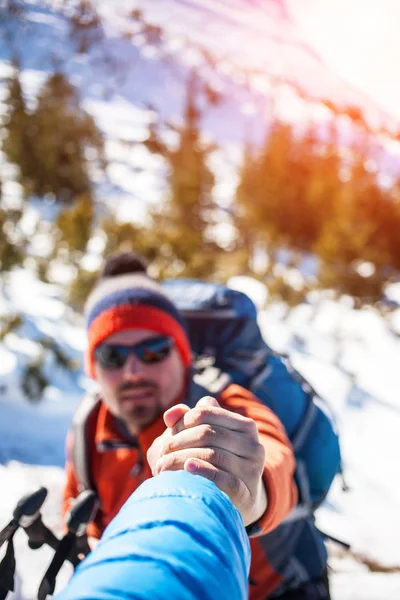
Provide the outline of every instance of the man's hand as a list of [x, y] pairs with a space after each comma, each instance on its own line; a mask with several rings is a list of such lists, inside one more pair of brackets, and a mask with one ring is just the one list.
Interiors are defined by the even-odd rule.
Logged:
[[177, 470], [184, 469], [194, 474], [203, 476], [212, 481], [229, 496], [233, 503], [240, 512], [246, 526], [257, 521], [265, 512], [267, 504], [266, 490], [262, 479], [265, 457], [265, 451], [259, 440], [255, 422], [251, 419], [221, 408], [216, 399], [207, 396], [201, 399], [193, 409], [181, 404], [170, 408], [164, 415], [164, 420], [167, 427], [166, 431], [154, 441], [146, 456], [154, 476], [165, 470]]

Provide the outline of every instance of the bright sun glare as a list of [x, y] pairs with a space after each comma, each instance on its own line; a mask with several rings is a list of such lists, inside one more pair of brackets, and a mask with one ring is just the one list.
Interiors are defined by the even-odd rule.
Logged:
[[301, 27], [308, 42], [317, 50], [328, 65], [344, 78], [366, 93], [384, 109], [394, 116], [400, 119], [400, 79], [398, 66], [400, 62], [400, 38], [398, 32], [400, 20], [400, 0], [288, 0], [288, 5], [292, 14]]

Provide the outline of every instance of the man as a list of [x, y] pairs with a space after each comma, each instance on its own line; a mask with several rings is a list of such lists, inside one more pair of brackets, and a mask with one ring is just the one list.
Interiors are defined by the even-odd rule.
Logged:
[[[158, 284], [147, 276], [145, 267], [134, 255], [120, 254], [107, 260], [99, 281], [87, 300], [85, 312], [87, 319], [88, 341], [86, 364], [87, 372], [97, 381], [101, 401], [90, 442], [90, 463], [91, 477], [100, 500], [100, 509], [95, 520], [89, 527], [88, 534], [97, 539], [135, 489], [146, 479], [165, 470], [184, 470], [211, 480], [228, 495], [241, 514], [248, 531], [251, 537], [252, 561], [250, 573], [250, 600], [266, 599], [277, 590], [281, 598], [329, 599], [326, 581], [320, 573], [316, 574], [315, 585], [304, 577], [298, 590], [289, 592], [283, 587], [282, 564], [270, 564], [266, 558], [262, 541], [287, 517], [296, 503], [297, 493], [294, 478], [295, 461], [290, 443], [278, 418], [249, 392], [237, 385], [230, 385], [215, 398], [206, 395], [199, 398], [193, 397], [191, 377], [191, 350], [181, 316]], [[68, 509], [69, 500], [77, 496], [81, 488], [74, 465], [70, 459], [67, 465], [64, 511]], [[285, 544], [290, 541], [278, 536], [272, 543]], [[70, 453], [75, 441], [70, 439]]]

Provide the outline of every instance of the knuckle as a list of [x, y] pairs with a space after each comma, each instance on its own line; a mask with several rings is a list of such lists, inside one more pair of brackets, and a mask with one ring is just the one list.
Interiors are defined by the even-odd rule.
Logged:
[[264, 463], [265, 459], [265, 449], [263, 445], [261, 443], [254, 441], [253, 444], [252, 454], [254, 458], [255, 461]]
[[173, 455], [166, 455], [163, 459], [162, 463], [163, 467], [163, 470], [173, 470], [177, 468], [178, 462], [179, 462], [177, 457], [172, 454]]
[[245, 425], [246, 429], [249, 433], [253, 434], [257, 433], [257, 428], [256, 424], [254, 420], [248, 417], [245, 417]]
[[203, 406], [199, 407], [196, 407], [193, 411], [193, 419], [194, 417], [196, 423], [198, 424], [202, 424], [206, 423], [208, 419], [210, 414], [214, 411], [211, 410], [213, 409], [208, 406]]
[[184, 419], [181, 419], [175, 423], [168, 431], [169, 433], [169, 437], [172, 437], [180, 432], [185, 429]]
[[218, 449], [214, 448], [209, 448], [211, 449], [207, 449], [206, 456], [207, 456], [206, 460], [214, 465], [220, 465], [221, 463], [220, 452]]
[[265, 462], [265, 451], [264, 447], [260, 444], [255, 448], [255, 452], [253, 454], [252, 464], [254, 465], [254, 468], [258, 470], [263, 469]]
[[193, 425], [197, 425], [202, 423], [201, 422], [203, 412], [202, 408], [198, 407], [191, 410], [190, 416], [190, 420]]
[[200, 440], [204, 443], [211, 443], [215, 440], [217, 433], [215, 429], [210, 425], [206, 424], [202, 427], [200, 435]]
[[163, 455], [173, 452], [174, 448], [174, 442], [173, 438], [170, 438], [163, 443], [160, 449], [160, 454]]

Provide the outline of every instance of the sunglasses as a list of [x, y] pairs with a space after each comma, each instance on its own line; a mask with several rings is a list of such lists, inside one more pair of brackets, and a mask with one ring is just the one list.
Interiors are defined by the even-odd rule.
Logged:
[[101, 366], [107, 369], [118, 369], [122, 367], [130, 354], [134, 354], [142, 363], [147, 365], [160, 363], [169, 355], [171, 350], [174, 345], [174, 341], [170, 338], [165, 336], [154, 337], [133, 345], [108, 344], [108, 343], [101, 344], [95, 348], [94, 353], [95, 358]]

